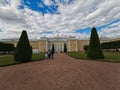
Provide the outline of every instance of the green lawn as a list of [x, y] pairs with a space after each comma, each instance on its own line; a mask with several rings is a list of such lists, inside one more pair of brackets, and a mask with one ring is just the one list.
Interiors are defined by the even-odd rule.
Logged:
[[74, 58], [79, 59], [87, 59], [85, 52], [68, 52], [67, 54]]
[[45, 53], [41, 53], [37, 54], [33, 54], [32, 59], [33, 61], [38, 60], [44, 60], [45, 58]]
[[[120, 52], [104, 52], [105, 59], [101, 60], [102, 61], [111, 62], [120, 63]], [[68, 52], [67, 54], [74, 58], [79, 59], [85, 59], [86, 60], [87, 59], [88, 60], [87, 56], [85, 52]]]
[[110, 52], [108, 53], [104, 53], [105, 58], [104, 61], [117, 62], [115, 63], [119, 62], [120, 64], [120, 52]]
[[[19, 63], [17, 62], [15, 62], [13, 58], [13, 55], [2, 55], [4, 56], [0, 56], [0, 66], [5, 66], [15, 64]], [[32, 59], [32, 61], [43, 60], [44, 60], [45, 56], [45, 54], [44, 53], [40, 53], [38, 54], [33, 54]]]

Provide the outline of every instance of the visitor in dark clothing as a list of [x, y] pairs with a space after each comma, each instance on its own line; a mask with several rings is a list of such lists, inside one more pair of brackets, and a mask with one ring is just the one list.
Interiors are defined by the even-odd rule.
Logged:
[[48, 51], [48, 57], [50, 60], [51, 57], [51, 53], [49, 49]]
[[55, 51], [51, 50], [51, 59], [54, 59], [54, 52]]

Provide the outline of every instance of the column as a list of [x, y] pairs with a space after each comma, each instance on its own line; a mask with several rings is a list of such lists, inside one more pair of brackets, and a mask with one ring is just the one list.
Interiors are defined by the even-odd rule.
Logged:
[[40, 53], [41, 52], [40, 47], [40, 41], [42, 40], [39, 40], [38, 43], [38, 53]]
[[17, 43], [14, 43], [14, 47], [18, 46], [17, 45]]
[[46, 53], [48, 50], [48, 41], [46, 39]]
[[78, 52], [78, 43], [76, 39], [76, 52]]
[[60, 51], [62, 51], [62, 42], [60, 42]]
[[62, 42], [62, 52], [64, 52], [64, 42]]
[[59, 53], [60, 51], [60, 41], [59, 43]]
[[57, 41], [57, 53], [59, 50], [59, 43]]
[[70, 39], [68, 42], [68, 50], [71, 51]]
[[81, 47], [80, 48], [82, 52], [83, 48], [82, 50], [83, 46], [83, 43], [81, 41], [80, 45]]

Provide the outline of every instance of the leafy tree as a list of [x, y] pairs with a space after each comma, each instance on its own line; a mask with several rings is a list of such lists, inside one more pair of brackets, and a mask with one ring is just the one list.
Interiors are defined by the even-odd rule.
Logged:
[[67, 51], [67, 47], [65, 42], [64, 44], [64, 53], [68, 52]]
[[12, 53], [15, 49], [13, 44], [7, 44], [7, 51], [9, 54], [12, 50]]
[[14, 45], [13, 44], [0, 42], [0, 50], [1, 54], [4, 54], [9, 53], [14, 51]]
[[114, 49], [115, 50], [118, 52], [120, 52], [119, 50], [120, 46], [120, 40], [117, 41], [105, 42], [101, 44], [102, 48], [108, 50]]
[[32, 56], [32, 47], [31, 47], [28, 39], [27, 32], [26, 31], [22, 31], [22, 33], [18, 42], [17, 46], [15, 50], [14, 56], [14, 60], [20, 62], [27, 62], [31, 60]]
[[87, 57], [91, 59], [104, 59], [104, 57], [100, 43], [100, 41], [95, 27], [93, 27], [92, 30], [90, 40], [88, 52]]

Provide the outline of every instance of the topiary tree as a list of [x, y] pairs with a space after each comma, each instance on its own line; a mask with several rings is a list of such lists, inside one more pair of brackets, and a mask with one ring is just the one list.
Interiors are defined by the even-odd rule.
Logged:
[[67, 48], [65, 42], [64, 44], [64, 53], [68, 52], [67, 51]]
[[87, 57], [91, 59], [104, 59], [104, 57], [100, 43], [100, 41], [95, 27], [93, 27], [92, 30], [90, 40], [88, 52]]
[[84, 48], [85, 53], [89, 52], [88, 51], [89, 46], [87, 45], [85, 45]]
[[54, 53], [55, 53], [54, 43], [53, 45], [52, 43], [52, 47], [51, 52]]
[[55, 44], [52, 44], [51, 55], [52, 60], [54, 57], [55, 50], [54, 45]]
[[31, 60], [32, 56], [32, 47], [31, 47], [28, 39], [27, 32], [26, 31], [22, 31], [22, 33], [18, 42], [17, 46], [15, 50], [14, 56], [14, 60], [20, 62], [27, 62]]

